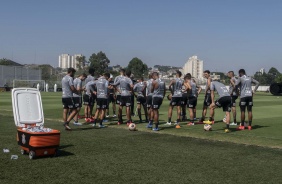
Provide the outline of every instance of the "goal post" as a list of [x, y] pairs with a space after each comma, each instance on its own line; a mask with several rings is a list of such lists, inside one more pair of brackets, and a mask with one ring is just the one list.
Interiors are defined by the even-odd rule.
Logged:
[[22, 88], [20, 87], [27, 88], [39, 88], [39, 91], [46, 91], [46, 84], [44, 80], [22, 80], [14, 79], [13, 82], [13, 88]]

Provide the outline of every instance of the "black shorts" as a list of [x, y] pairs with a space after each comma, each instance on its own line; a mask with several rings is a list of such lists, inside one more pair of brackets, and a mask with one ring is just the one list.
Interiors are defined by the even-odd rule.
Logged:
[[187, 107], [190, 108], [195, 109], [197, 105], [197, 97], [192, 96], [194, 97], [189, 97], [187, 103]]
[[218, 107], [222, 107], [223, 111], [226, 112], [226, 111], [230, 112], [231, 110], [231, 96], [224, 96], [226, 97], [222, 97], [215, 101], [215, 105]]
[[97, 104], [96, 105], [97, 109], [107, 109], [108, 107], [108, 100], [105, 98], [97, 98]]
[[116, 96], [116, 104], [120, 104], [120, 100], [121, 96], [122, 95], [118, 94]]
[[76, 107], [78, 108], [82, 107], [82, 97], [73, 97], [73, 101]]
[[147, 108], [151, 108], [152, 104], [152, 95], [148, 95], [150, 96], [147, 96], [146, 102], [147, 106]]
[[181, 104], [183, 105], [187, 105], [188, 95], [187, 93], [183, 93], [182, 96]]
[[250, 97], [244, 97], [240, 99], [240, 105], [241, 111], [245, 111], [246, 107], [248, 107], [248, 111], [252, 111], [253, 101], [253, 100], [252, 96], [248, 96]]
[[122, 106], [130, 107], [131, 105], [131, 96], [120, 96], [120, 101], [119, 105]]
[[253, 100], [252, 96], [248, 97], [245, 97], [240, 99], [240, 106], [253, 106]]
[[94, 106], [95, 101], [94, 101], [93, 97], [86, 94], [85, 95], [84, 93], [83, 98], [84, 103], [82, 104], [89, 106]]
[[108, 99], [108, 103], [115, 103], [116, 99], [115, 100], [115, 95], [113, 94], [109, 94]]
[[95, 103], [97, 98], [97, 95], [92, 94], [91, 97], [93, 101], [93, 103]]
[[163, 100], [163, 98], [161, 97], [152, 97], [152, 108], [155, 109], [159, 109], [162, 104]]
[[236, 98], [237, 100], [238, 96], [231, 96], [232, 101], [231, 104], [232, 107], [236, 107]]
[[74, 101], [72, 97], [68, 97], [66, 98], [62, 98], [62, 102], [64, 110], [65, 109], [76, 109], [77, 107], [75, 105]]
[[137, 100], [136, 100], [138, 105], [139, 104], [145, 105], [146, 103], [146, 98], [143, 96], [137, 96]]
[[173, 106], [181, 106], [182, 98], [183, 97], [173, 97], [172, 95], [172, 98], [170, 102], [170, 105]]
[[212, 104], [211, 98], [211, 94], [207, 94], [206, 96], [205, 94], [204, 103], [203, 105], [206, 106], [210, 106], [211, 102]]

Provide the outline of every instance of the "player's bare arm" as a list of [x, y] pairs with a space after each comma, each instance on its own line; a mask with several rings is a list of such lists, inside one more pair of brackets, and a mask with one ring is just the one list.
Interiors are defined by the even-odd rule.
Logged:
[[172, 86], [175, 82], [174, 78], [170, 83], [169, 86], [169, 90], [171, 93], [172, 95], [173, 91]]

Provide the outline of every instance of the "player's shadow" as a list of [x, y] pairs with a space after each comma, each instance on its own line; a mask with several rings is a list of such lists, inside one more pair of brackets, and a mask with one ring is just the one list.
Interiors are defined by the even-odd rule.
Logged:
[[270, 126], [265, 126], [257, 125], [253, 125], [252, 128], [252, 130], [262, 128], [266, 128]]
[[[231, 127], [228, 129], [232, 132], [241, 131], [248, 131], [248, 127], [244, 127], [246, 128], [243, 130], [238, 130], [238, 126], [236, 127]], [[261, 128], [266, 128], [270, 126], [253, 125], [252, 127], [252, 131], [253, 130]], [[223, 129], [219, 129], [221, 130], [225, 130], [225, 128], [221, 128]]]
[[[98, 125], [95, 126], [97, 127], [94, 127], [90, 125], [87, 125], [90, 127], [81, 127], [74, 129], [70, 130], [73, 131], [84, 131], [96, 129], [102, 129], [98, 127], [100, 126]], [[107, 128], [107, 127], [108, 126], [104, 127]]]

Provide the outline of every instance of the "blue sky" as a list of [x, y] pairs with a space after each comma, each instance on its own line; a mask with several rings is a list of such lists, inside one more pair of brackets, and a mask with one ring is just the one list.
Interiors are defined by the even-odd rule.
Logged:
[[58, 66], [58, 56], [63, 53], [73, 54], [80, 53], [88, 58], [91, 54], [100, 51], [105, 52], [113, 65], [119, 64], [125, 67], [133, 57], [138, 57], [150, 66], [158, 64], [164, 65], [183, 66], [190, 56], [196, 55], [204, 61], [204, 68], [213, 71], [227, 71], [232, 70], [236, 71], [241, 68], [245, 68], [249, 75], [263, 67], [267, 70], [271, 67], [276, 67], [282, 73], [282, 26], [281, 22], [282, 16], [282, 1], [276, 0], [172, 0], [103, 0], [99, 1], [83, 0], [49, 0], [42, 1], [34, 0], [0, 1], [0, 58], [7, 58], [22, 63], [48, 63], [54, 66]]

